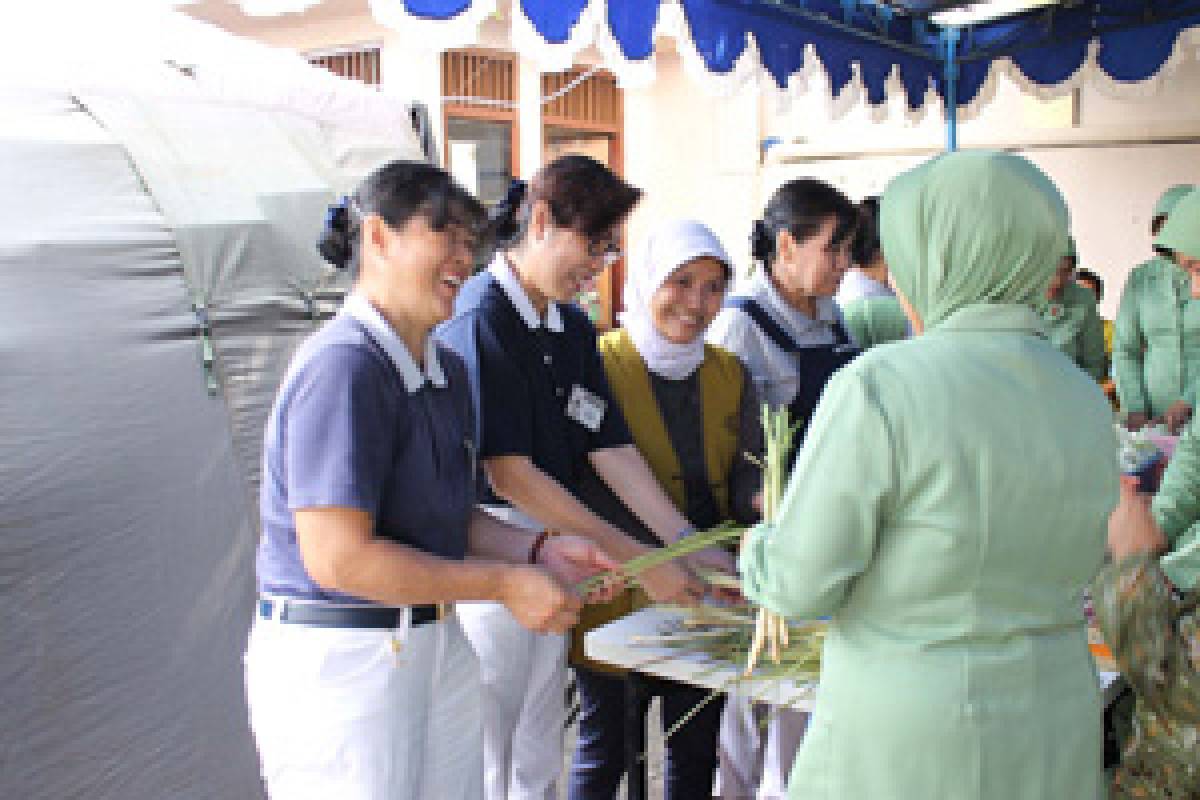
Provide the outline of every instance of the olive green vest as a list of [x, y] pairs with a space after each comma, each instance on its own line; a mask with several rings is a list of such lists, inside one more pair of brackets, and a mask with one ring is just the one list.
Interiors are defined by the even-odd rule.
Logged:
[[[661, 485], [681, 512], [686, 508], [685, 488], [680, 464], [655, 397], [646, 364], [626, 331], [620, 328], [599, 338], [599, 347], [609, 382], [637, 446]], [[721, 516], [727, 519], [730, 513], [729, 478], [736, 454], [743, 381], [743, 368], [736, 356], [716, 346], [705, 345], [705, 358], [698, 372], [701, 395], [702, 432], [709, 482]]]
[[[635, 443], [658, 481], [682, 513], [687, 506], [681, 467], [655, 397], [645, 362], [625, 330], [619, 329], [599, 337], [599, 348], [611, 388], [631, 431]], [[737, 357], [718, 347], [706, 345], [704, 361], [699, 369], [702, 416], [702, 431], [709, 481], [718, 510], [723, 518], [730, 517], [729, 477], [737, 452], [740, 412], [744, 375], [742, 366]], [[585, 606], [571, 636], [569, 659], [571, 664], [610, 674], [624, 673], [624, 669], [586, 659], [584, 653], [584, 637], [587, 632], [649, 605], [649, 599], [639, 587], [621, 593], [609, 603]]]

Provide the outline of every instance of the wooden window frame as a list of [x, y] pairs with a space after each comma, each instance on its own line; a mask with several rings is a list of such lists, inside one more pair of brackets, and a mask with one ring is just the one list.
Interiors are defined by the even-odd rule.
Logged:
[[[304, 52], [303, 57], [311, 64], [323, 68], [340, 77], [351, 80], [357, 80], [366, 85], [376, 87], [381, 87], [383, 81], [382, 58], [382, 42], [363, 42], [356, 44], [316, 50]], [[345, 75], [332, 69], [324, 60], [338, 58], [353, 58], [357, 56], [373, 56], [373, 70], [365, 69], [365, 75]], [[360, 66], [371, 67], [370, 63]], [[372, 76], [374, 80], [368, 80]]]
[[[577, 131], [584, 133], [603, 135], [609, 137], [609, 167], [619, 176], [624, 176], [624, 94], [618, 86], [613, 122], [605, 122], [583, 119], [576, 119], [566, 116], [548, 113], [549, 106], [543, 107], [542, 117], [543, 149], [548, 142], [550, 129]], [[616, 327], [616, 317], [623, 298], [624, 279], [627, 271], [627, 236], [622, 241], [623, 257], [606, 271], [599, 281], [600, 303], [605, 312], [605, 319], [601, 320], [602, 328]], [[575, 66], [571, 72], [585, 72], [589, 67]], [[596, 73], [611, 78], [611, 73], [601, 70]]]
[[[505, 51], [475, 48], [467, 50], [448, 51], [448, 52], [471, 53], [509, 62], [512, 64], [512, 108], [508, 108], [479, 104], [442, 102], [443, 124], [443, 164], [450, 165], [449, 151], [450, 139], [448, 134], [449, 122], [452, 118], [508, 123], [510, 132], [511, 170], [514, 176], [521, 175], [520, 156], [520, 134], [519, 115], [517, 105], [520, 101], [520, 92], [518, 74], [518, 60], [516, 54]], [[443, 97], [447, 96], [448, 89], [443, 79], [442, 88]]]

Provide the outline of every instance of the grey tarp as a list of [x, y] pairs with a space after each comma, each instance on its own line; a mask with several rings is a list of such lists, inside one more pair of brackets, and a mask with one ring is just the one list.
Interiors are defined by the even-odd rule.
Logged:
[[[380, 136], [306, 116], [195, 97], [179, 74], [180, 96], [0, 89], [0, 565], [0, 798], [220, 799], [261, 797], [256, 758], [246, 721], [240, 659], [252, 613], [257, 477], [263, 423], [283, 368], [296, 343], [337, 306], [345, 276], [329, 276], [312, 249], [327, 204], [376, 163], [395, 157], [422, 158], [416, 136]], [[207, 384], [198, 304], [205, 304], [211, 327], [214, 386]]]

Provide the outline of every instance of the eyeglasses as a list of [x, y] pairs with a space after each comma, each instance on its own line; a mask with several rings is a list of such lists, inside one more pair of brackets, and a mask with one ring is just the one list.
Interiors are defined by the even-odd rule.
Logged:
[[587, 247], [587, 252], [590, 257], [595, 258], [603, 258], [605, 266], [610, 266], [620, 259], [622, 255], [622, 250], [619, 242], [615, 239], [606, 237], [606, 238], [595, 239], [589, 240]]

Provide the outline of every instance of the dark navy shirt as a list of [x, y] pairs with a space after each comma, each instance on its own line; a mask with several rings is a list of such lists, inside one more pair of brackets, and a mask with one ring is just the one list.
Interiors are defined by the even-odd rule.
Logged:
[[[512, 455], [526, 456], [537, 467], [573, 493], [586, 472], [588, 454], [596, 450], [632, 444], [632, 438], [618, 406], [614, 401], [597, 347], [595, 328], [584, 312], [574, 305], [552, 304], [541, 321], [504, 260], [498, 258], [489, 269], [472, 277], [461, 290], [453, 319], [439, 328], [437, 338], [464, 359], [474, 395], [481, 459]], [[578, 387], [603, 405], [603, 415], [595, 431], [568, 415], [568, 402]]]
[[300, 509], [347, 506], [370, 513], [378, 536], [449, 559], [465, 558], [469, 520], [476, 500], [474, 426], [467, 375], [460, 358], [430, 342], [423, 373], [394, 332], [362, 297], [350, 296], [343, 311], [304, 343], [293, 359], [279, 391], [266, 428], [260, 507], [263, 531], [256, 560], [259, 592], [344, 602], [353, 599], [317, 586], [304, 568], [297, 543], [293, 512]]

